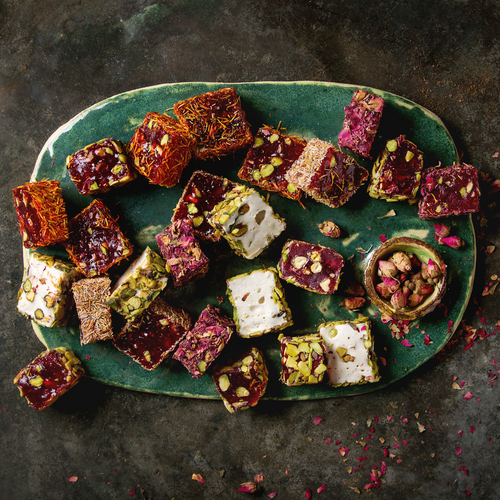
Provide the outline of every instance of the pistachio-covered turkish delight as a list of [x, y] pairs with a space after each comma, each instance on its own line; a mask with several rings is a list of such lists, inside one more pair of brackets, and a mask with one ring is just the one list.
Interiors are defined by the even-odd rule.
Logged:
[[205, 93], [177, 102], [174, 106], [174, 112], [179, 120], [196, 138], [196, 144], [194, 154], [197, 160], [216, 159], [234, 152], [249, 145], [253, 138], [251, 131], [235, 89], [232, 86]]
[[283, 247], [281, 256], [278, 266], [279, 277], [287, 282], [306, 289], [313, 292], [323, 294], [332, 294], [337, 290], [339, 283], [344, 263], [343, 257], [332, 249], [322, 246], [296, 240], [288, 240]]
[[262, 196], [255, 190], [242, 185], [238, 185], [225, 196], [224, 200], [214, 207], [209, 218], [209, 222], [226, 239], [233, 250], [239, 255], [249, 259], [253, 259], [262, 253], [270, 244], [286, 227], [285, 221], [279, 215], [275, 214], [271, 206], [267, 204]]
[[172, 307], [158, 296], [144, 312], [142, 315], [127, 323], [122, 329], [113, 342], [114, 346], [132, 358], [144, 368], [150, 371], [156, 368], [177, 346], [186, 335], [191, 327], [191, 320], [186, 312]]
[[256, 337], [270, 332], [282, 330], [293, 324], [291, 312], [286, 301], [285, 295], [276, 270], [272, 267], [265, 269], [259, 269], [252, 272], [238, 275], [227, 280], [227, 293], [230, 301], [233, 306], [233, 315], [238, 335], [245, 338]]
[[385, 102], [383, 98], [375, 95], [364, 90], [358, 89], [353, 94], [350, 104], [344, 108], [345, 117], [342, 130], [339, 135], [338, 140], [339, 147], [344, 147], [356, 154], [365, 157], [370, 158], [370, 151], [380, 123]]
[[126, 145], [122, 142], [111, 138], [107, 138], [86, 146], [82, 149], [67, 157], [66, 162], [66, 166], [71, 179], [77, 188], [79, 193], [83, 195], [92, 195], [100, 193], [106, 193], [114, 187], [122, 186], [136, 178], [136, 172], [130, 164], [126, 150]]
[[207, 305], [200, 315], [195, 325], [188, 333], [186, 337], [182, 340], [172, 358], [180, 361], [191, 374], [193, 378], [200, 378], [219, 355], [230, 339], [234, 331], [234, 323], [231, 319], [224, 315], [218, 307]]
[[334, 321], [323, 324], [318, 329], [326, 348], [327, 372], [329, 384], [335, 387], [378, 382], [380, 378], [378, 370], [377, 358], [374, 351], [374, 341], [371, 331], [371, 323], [368, 317], [361, 317], [352, 321]]
[[172, 222], [183, 219], [189, 219], [193, 225], [195, 236], [200, 239], [215, 241], [219, 241], [221, 237], [219, 232], [208, 222], [207, 218], [213, 208], [224, 199], [225, 194], [234, 188], [238, 184], [225, 178], [203, 171], [198, 170], [193, 173], [184, 190], [182, 195], [177, 204], [172, 218]]
[[71, 292], [72, 283], [80, 277], [81, 273], [74, 265], [50, 255], [44, 255], [33, 251], [29, 256], [22, 283], [18, 293], [18, 302], [17, 307], [19, 312], [42, 326], [49, 327], [57, 327], [66, 324], [73, 303]]
[[135, 168], [153, 184], [169, 187], [176, 185], [179, 181], [184, 169], [191, 159], [195, 143], [195, 139], [186, 128], [170, 116], [150, 111], [146, 116], [142, 124], [136, 131], [128, 145], [128, 153]]
[[421, 188], [422, 198], [419, 202], [418, 216], [422, 219], [432, 219], [478, 212], [480, 208], [480, 190], [477, 169], [470, 164], [455, 164], [445, 167], [435, 167], [424, 170]]
[[19, 389], [21, 397], [25, 398], [28, 404], [37, 410], [42, 411], [53, 403], [62, 395], [74, 386], [84, 374], [84, 370], [79, 359], [69, 350], [64, 347], [60, 347], [53, 349], [48, 349], [43, 352], [18, 373], [13, 382]]
[[194, 235], [192, 224], [189, 219], [182, 219], [174, 222], [155, 237], [161, 253], [170, 271], [175, 286], [182, 286], [198, 278], [202, 277], [207, 273], [209, 265], [209, 259], [202, 251], [199, 244]]
[[106, 275], [102, 277], [85, 278], [73, 283], [72, 288], [73, 295], [80, 323], [80, 339], [82, 344], [92, 343], [113, 338], [112, 317], [110, 308], [106, 302], [109, 296], [111, 281]]
[[346, 203], [366, 180], [369, 176], [368, 171], [362, 167], [352, 158], [330, 143], [313, 137], [308, 143], [301, 155], [292, 165], [285, 175], [286, 180], [304, 191], [316, 201], [331, 207], [336, 208]]
[[43, 181], [30, 182], [13, 189], [14, 204], [24, 247], [34, 249], [55, 244], [68, 239], [68, 219], [59, 182], [55, 180], [41, 180]]
[[268, 379], [268, 370], [262, 352], [255, 347], [250, 347], [237, 361], [223, 365], [215, 367], [212, 378], [227, 410], [232, 413], [238, 410], [244, 410], [256, 405], [264, 394], [267, 387]]
[[327, 369], [325, 358], [325, 347], [321, 335], [317, 334], [312, 334], [294, 337], [286, 337], [280, 334], [278, 338], [280, 346], [281, 363], [282, 367], [280, 379], [283, 384], [290, 386], [295, 386], [307, 384], [316, 384], [321, 382]]
[[412, 200], [416, 198], [420, 185], [423, 166], [423, 153], [419, 151], [416, 145], [409, 141], [402, 135], [394, 139], [387, 141], [384, 148], [375, 162], [373, 167], [371, 179], [368, 188], [368, 193], [371, 197], [384, 199], [391, 202], [393, 201]]
[[258, 130], [253, 143], [248, 152], [244, 163], [238, 173], [238, 177], [268, 191], [277, 192], [283, 196], [299, 201], [302, 191], [286, 180], [284, 176], [294, 161], [298, 159], [306, 145], [306, 141], [300, 137], [286, 134], [277, 129], [267, 126], [263, 126]]
[[119, 313], [123, 315], [127, 320], [132, 320], [141, 314], [161, 292], [166, 287], [168, 279], [167, 269], [163, 260], [159, 255], [148, 247], [142, 253], [128, 268], [117, 281], [111, 291], [107, 304]]
[[125, 237], [117, 223], [117, 219], [113, 217], [107, 206], [99, 199], [95, 199], [91, 204], [69, 221], [69, 238], [64, 244], [73, 262], [79, 267], [86, 277], [93, 277], [104, 273], [113, 265], [130, 256], [132, 249], [130, 241]]

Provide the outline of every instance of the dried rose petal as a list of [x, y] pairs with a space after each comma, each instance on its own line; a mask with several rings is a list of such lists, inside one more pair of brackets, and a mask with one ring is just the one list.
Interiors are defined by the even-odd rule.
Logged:
[[412, 343], [411, 345], [407, 339], [403, 339], [401, 342], [402, 345], [406, 347], [412, 347], [413, 345]]
[[252, 482], [246, 482], [241, 484], [241, 485], [237, 490], [238, 492], [249, 493], [255, 493], [259, 488], [259, 486]]
[[312, 495], [311, 492], [312, 491], [308, 488], [306, 488], [305, 494], [305, 498], [308, 500], [310, 500]]
[[314, 425], [318, 425], [320, 422], [324, 420], [324, 419], [320, 417], [316, 417], [314, 420]]
[[468, 392], [464, 395], [463, 399], [469, 400], [473, 398], [474, 397], [472, 393], [470, 391]]
[[318, 495], [319, 494], [325, 491], [326, 487], [327, 486], [323, 483], [317, 490]]
[[254, 480], [256, 483], [261, 482], [264, 480], [263, 473], [260, 473], [255, 476]]
[[202, 484], [206, 483], [205, 482], [204, 478], [200, 475], [202, 474], [192, 474], [192, 479], [197, 481]]

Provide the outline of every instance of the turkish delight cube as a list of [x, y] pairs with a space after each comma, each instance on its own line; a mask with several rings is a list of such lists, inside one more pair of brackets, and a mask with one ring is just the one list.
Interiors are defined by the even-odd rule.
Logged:
[[374, 351], [374, 341], [371, 331], [371, 323], [368, 317], [361, 317], [352, 321], [334, 321], [323, 324], [318, 329], [326, 347], [327, 375], [329, 384], [335, 387], [378, 382], [380, 378], [378, 370], [377, 358]]
[[221, 237], [219, 232], [208, 222], [207, 217], [213, 208], [224, 199], [225, 194], [233, 189], [237, 184], [230, 180], [210, 173], [198, 170], [193, 173], [184, 190], [182, 195], [177, 204], [172, 218], [172, 222], [183, 219], [189, 219], [193, 225], [195, 236], [201, 240], [219, 241]]
[[28, 404], [37, 410], [42, 411], [53, 403], [62, 395], [74, 386], [84, 374], [84, 370], [79, 359], [69, 350], [63, 347], [59, 347], [54, 349], [48, 349], [43, 352], [24, 368], [19, 373], [14, 380], [14, 384], [18, 387], [21, 397], [25, 398]]
[[66, 324], [73, 303], [73, 298], [71, 294], [71, 287], [73, 282], [81, 277], [81, 273], [74, 265], [50, 255], [43, 255], [37, 252], [32, 252], [29, 256], [24, 272], [23, 281], [18, 293], [18, 302], [17, 307], [19, 312], [42, 326], [49, 327], [57, 327]]
[[395, 139], [387, 141], [383, 150], [377, 158], [373, 167], [371, 179], [368, 188], [368, 194], [374, 198], [381, 198], [390, 201], [412, 200], [416, 198], [420, 185], [423, 166], [423, 154], [418, 149], [416, 145], [405, 139], [405, 136], [401, 135]]
[[286, 337], [280, 334], [278, 338], [280, 346], [281, 363], [282, 367], [280, 379], [282, 383], [288, 386], [295, 386], [307, 384], [316, 384], [322, 381], [327, 367], [325, 361], [325, 347], [321, 335], [317, 334], [312, 334], [294, 337]]
[[73, 283], [72, 289], [78, 316], [80, 323], [80, 339], [82, 344], [92, 343], [113, 338], [112, 319], [111, 310], [106, 301], [109, 297], [111, 281], [107, 276], [101, 277], [85, 278]]
[[174, 222], [155, 237], [161, 253], [170, 271], [175, 286], [182, 286], [198, 278], [202, 277], [207, 273], [209, 265], [209, 259], [202, 251], [199, 244], [194, 235], [194, 231], [191, 222], [187, 219], [183, 220], [178, 220]]
[[178, 122], [172, 117], [158, 113], [152, 112], [147, 114], [142, 124], [136, 131], [128, 145], [128, 153], [135, 168], [153, 184], [169, 187], [176, 185], [179, 181], [184, 169], [191, 159], [196, 139]]
[[132, 251], [132, 246], [129, 240], [125, 237], [115, 219], [106, 205], [99, 199], [95, 199], [89, 206], [69, 221], [69, 238], [64, 244], [73, 262], [79, 267], [86, 277], [93, 277], [104, 273], [113, 265], [128, 257]]
[[172, 307], [158, 297], [149, 306], [142, 315], [127, 323], [122, 329], [113, 342], [114, 346], [129, 356], [147, 370], [154, 370], [177, 346], [186, 335], [191, 327], [191, 320], [186, 312]]
[[268, 379], [268, 370], [262, 352], [255, 347], [250, 347], [237, 361], [223, 365], [215, 367], [212, 378], [227, 410], [232, 413], [238, 410], [244, 410], [256, 405], [264, 394], [267, 387]]
[[66, 164], [70, 178], [77, 188], [79, 193], [83, 195], [94, 195], [98, 193], [105, 193], [109, 191], [114, 187], [119, 187], [131, 181], [136, 178], [136, 172], [130, 164], [126, 150], [126, 146], [123, 142], [110, 138], [106, 138], [89, 145], [67, 157]]
[[259, 129], [255, 137], [253, 145], [249, 150], [244, 163], [238, 173], [238, 177], [268, 191], [277, 192], [283, 196], [295, 200], [300, 200], [301, 190], [286, 180], [284, 176], [294, 161], [298, 159], [306, 145], [306, 141], [300, 137], [288, 135], [267, 125]]
[[259, 269], [252, 272], [238, 275], [227, 280], [227, 293], [233, 308], [233, 316], [236, 326], [237, 334], [241, 337], [247, 338], [261, 336], [270, 332], [282, 330], [293, 324], [292, 316], [285, 297], [284, 291], [275, 269], [271, 267], [265, 269]]
[[174, 105], [174, 112], [178, 119], [196, 138], [196, 145], [194, 151], [195, 158], [199, 160], [216, 159], [234, 152], [249, 145], [253, 138], [251, 131], [235, 89], [232, 86], [205, 93], [196, 96], [179, 102]]
[[375, 95], [364, 90], [358, 89], [353, 94], [350, 104], [344, 108], [345, 117], [342, 130], [339, 135], [338, 140], [339, 147], [344, 147], [356, 154], [365, 157], [370, 158], [370, 151], [380, 123], [385, 102], [383, 98]]
[[108, 305], [127, 319], [131, 320], [142, 314], [167, 285], [168, 280], [167, 269], [163, 260], [159, 255], [147, 246], [140, 256], [133, 262], [112, 287], [110, 295], [107, 301]]
[[279, 215], [274, 213], [272, 208], [257, 191], [242, 185], [238, 185], [226, 195], [223, 201], [214, 207], [208, 220], [221, 234], [227, 241], [232, 249], [239, 255], [250, 260], [261, 254], [270, 244], [286, 227], [285, 221]]
[[429, 168], [424, 171], [421, 187], [422, 198], [419, 202], [418, 214], [421, 219], [432, 219], [478, 212], [480, 208], [480, 190], [477, 169], [470, 164], [454, 164], [450, 166]]
[[285, 175], [286, 180], [304, 191], [316, 201], [331, 207], [336, 208], [346, 203], [366, 180], [369, 176], [368, 171], [362, 167], [352, 158], [330, 143], [313, 137], [308, 143], [301, 155], [292, 165]]
[[330, 248], [305, 242], [290, 239], [284, 244], [278, 267], [279, 276], [287, 282], [316, 293], [325, 294], [333, 294], [338, 288], [344, 263], [342, 256]]
[[29, 182], [12, 190], [15, 208], [24, 247], [34, 249], [54, 244], [68, 239], [68, 219], [59, 182], [55, 180], [41, 180], [43, 181]]
[[194, 327], [189, 331], [186, 337], [182, 340], [173, 356], [173, 358], [181, 362], [192, 375], [193, 378], [200, 378], [220, 354], [230, 339], [234, 331], [234, 322], [229, 318], [225, 316], [219, 308], [208, 305], [202, 312]]

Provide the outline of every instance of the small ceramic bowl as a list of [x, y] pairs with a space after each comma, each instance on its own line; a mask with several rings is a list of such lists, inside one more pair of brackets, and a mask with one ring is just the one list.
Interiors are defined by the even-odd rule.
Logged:
[[[421, 240], [407, 237], [395, 237], [381, 244], [373, 253], [368, 262], [364, 277], [364, 281], [367, 292], [372, 302], [382, 313], [399, 320], [413, 320], [421, 317], [433, 311], [440, 302], [446, 290], [447, 282], [447, 274], [446, 265], [440, 255], [432, 246]], [[440, 275], [433, 287], [433, 291], [424, 297], [420, 303], [414, 307], [407, 306], [400, 308], [395, 308], [391, 302], [390, 298], [383, 298], [376, 290], [377, 285], [383, 279], [378, 275], [379, 261], [387, 261], [394, 253], [400, 251], [413, 254], [421, 262], [427, 264], [431, 258], [440, 270]]]

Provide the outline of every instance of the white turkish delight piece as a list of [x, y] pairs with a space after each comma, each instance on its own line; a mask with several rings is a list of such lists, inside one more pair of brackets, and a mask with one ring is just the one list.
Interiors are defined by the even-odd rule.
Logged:
[[70, 310], [74, 303], [72, 294], [70, 293], [72, 283], [80, 277], [81, 273], [74, 265], [50, 255], [44, 255], [34, 251], [29, 257], [24, 273], [23, 281], [18, 294], [18, 311], [24, 315], [42, 326], [49, 327], [55, 327], [63, 325], [67, 322]]
[[270, 332], [282, 330], [293, 324], [291, 313], [286, 301], [281, 283], [274, 268], [267, 268], [235, 276], [227, 280], [227, 292], [234, 309], [233, 315], [238, 335], [245, 338], [256, 337]]
[[371, 331], [371, 324], [369, 318], [362, 317], [352, 321], [334, 321], [323, 324], [318, 329], [325, 343], [329, 384], [335, 387], [377, 382], [381, 379], [378, 372], [377, 358], [374, 351], [374, 343]]

